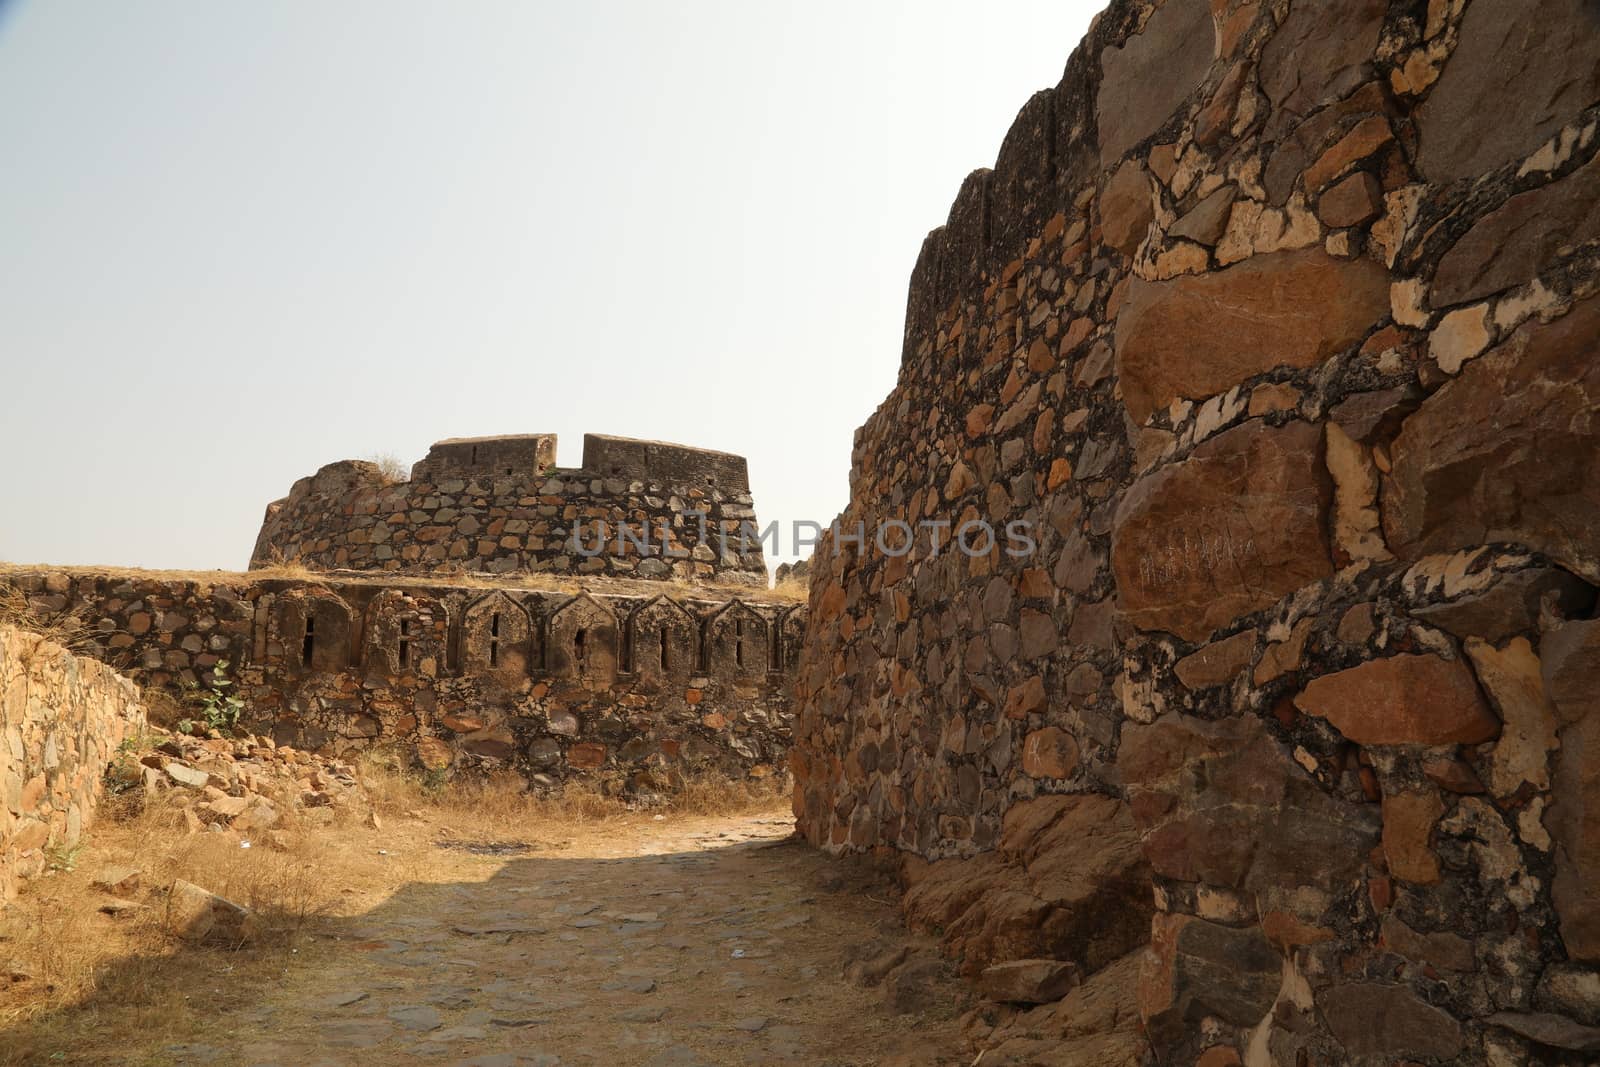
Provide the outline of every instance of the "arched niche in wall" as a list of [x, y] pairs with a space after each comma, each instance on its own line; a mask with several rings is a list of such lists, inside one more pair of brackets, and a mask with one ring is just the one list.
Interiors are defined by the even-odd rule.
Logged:
[[800, 606], [791, 609], [784, 614], [779, 625], [776, 644], [777, 657], [775, 663], [775, 669], [791, 674], [797, 672], [804, 641], [808, 611], [806, 607]]
[[699, 621], [693, 613], [667, 596], [660, 594], [636, 609], [628, 620], [628, 667], [646, 685], [686, 680], [699, 670]]
[[431, 597], [410, 595], [398, 590], [384, 590], [373, 599], [367, 610], [364, 647], [366, 668], [392, 674], [413, 674], [431, 677], [441, 674], [450, 623], [445, 606]]
[[592, 688], [609, 688], [614, 682], [619, 669], [620, 630], [615, 612], [608, 606], [585, 593], [573, 597], [555, 609], [549, 620], [546, 650], [546, 668], [556, 677], [580, 681]]
[[714, 614], [705, 623], [706, 672], [712, 677], [752, 684], [764, 682], [770, 666], [771, 633], [768, 621], [748, 605], [735, 598]]
[[294, 588], [276, 595], [269, 617], [266, 646], [266, 661], [269, 668], [293, 673], [336, 672], [348, 667], [351, 661], [353, 613], [344, 600], [328, 590], [317, 588]]
[[459, 663], [462, 675], [495, 678], [503, 682], [514, 683], [528, 677], [535, 661], [534, 628], [526, 607], [503, 591], [496, 590], [479, 599], [464, 611], [460, 630]]

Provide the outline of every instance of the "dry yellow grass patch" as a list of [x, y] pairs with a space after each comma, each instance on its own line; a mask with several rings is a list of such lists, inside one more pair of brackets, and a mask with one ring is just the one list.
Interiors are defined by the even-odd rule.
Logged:
[[366, 461], [374, 465], [385, 486], [391, 486], [410, 481], [410, 467], [401, 460], [397, 454], [386, 451], [373, 454], [365, 457]]
[[317, 571], [297, 561], [277, 561], [245, 571], [156, 570], [116, 566], [62, 566], [0, 562], [0, 575], [55, 573], [76, 577], [107, 577], [124, 579], [193, 582], [205, 589], [218, 585], [241, 587], [255, 581], [276, 580], [362, 584], [388, 586], [398, 581], [435, 586], [474, 589], [501, 588], [574, 594], [584, 591], [648, 598], [662, 593], [707, 599], [736, 597], [752, 603], [803, 603], [808, 595], [803, 583], [787, 583], [773, 590], [761, 585], [722, 580], [692, 581], [685, 579], [655, 580], [547, 574], [496, 575], [484, 572], [460, 571], [412, 575], [364, 571]]
[[412, 768], [405, 752], [378, 748], [366, 753], [357, 767], [375, 810], [386, 816], [422, 815], [485, 830], [514, 827], [556, 828], [564, 833], [584, 824], [650, 819], [657, 815], [734, 815], [765, 809], [788, 795], [787, 783], [781, 779], [735, 780], [707, 774], [686, 779], [672, 793], [663, 795], [659, 803], [643, 807], [626, 798], [606, 794], [593, 779], [573, 778], [558, 792], [533, 791], [520, 773], [510, 770], [479, 779], [458, 780], [446, 784]]
[[776, 598], [790, 600], [803, 603], [809, 599], [809, 578], [794, 579], [786, 577], [783, 581], [777, 582], [769, 593]]
[[[407, 885], [485, 880], [504, 862], [441, 847], [456, 842], [517, 842], [553, 855], [667, 827], [684, 817], [772, 810], [780, 784], [695, 781], [665, 806], [641, 811], [582, 782], [554, 795], [534, 794], [517, 774], [443, 786], [379, 752], [364, 759], [360, 769], [378, 815], [377, 826], [355, 816], [322, 830], [290, 826], [285, 849], [276, 851], [263, 840], [231, 833], [182, 834], [166, 807], [142, 808], [138, 794], [109, 800], [80, 851], [57, 855], [59, 869], [25, 886], [21, 898], [0, 911], [0, 1064], [162, 1064], [174, 1062], [162, 1049], [173, 1042], [203, 1041], [229, 1011], [257, 1004], [266, 990], [296, 981], [343, 949], [336, 939], [342, 921], [368, 913]], [[166, 932], [163, 901], [174, 879], [189, 881], [256, 911], [263, 933], [249, 945], [193, 945]], [[141, 869], [140, 909], [114, 918], [100, 910], [117, 899], [93, 885], [95, 878], [115, 865]]]
[[[0, 1032], [0, 1064], [45, 1063], [64, 1051], [95, 1043], [100, 1034], [138, 1035], [140, 1041], [176, 1040], [200, 1029], [219, 1004], [246, 1000], [262, 983], [276, 980], [300, 949], [314, 923], [345, 908], [350, 886], [377, 889], [377, 881], [349, 849], [348, 830], [338, 827], [324, 834], [291, 832], [282, 852], [231, 834], [184, 835], [174, 829], [171, 811], [161, 809], [117, 811], [112, 805], [80, 850], [55, 852], [55, 870], [26, 886], [20, 898], [0, 913]], [[175, 879], [188, 880], [256, 911], [262, 933], [252, 946], [189, 945], [165, 930], [165, 892]], [[113, 917], [100, 909], [121, 901], [92, 883], [104, 872], [120, 865], [141, 870], [140, 888], [131, 897], [139, 908]], [[69, 1055], [67, 1062], [91, 1062]]]
[[64, 574], [70, 577], [106, 577], [119, 579], [193, 582], [203, 587], [218, 585], [243, 585], [253, 581], [267, 579], [300, 580], [326, 580], [327, 576], [314, 571], [298, 562], [279, 563], [247, 571], [215, 570], [168, 570], [118, 566], [55, 565], [46, 563], [28, 564], [0, 561], [0, 576], [23, 574]]
[[25, 593], [13, 586], [0, 586], [0, 626], [9, 626], [32, 632], [59, 646], [75, 651], [79, 650], [88, 642], [88, 636], [84, 630], [84, 621], [79, 612], [70, 609], [59, 612], [44, 612], [36, 610]]

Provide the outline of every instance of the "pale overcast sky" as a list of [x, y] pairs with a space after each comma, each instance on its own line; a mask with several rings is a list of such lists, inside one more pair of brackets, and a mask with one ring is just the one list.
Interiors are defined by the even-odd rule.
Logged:
[[908, 275], [925, 232], [942, 221], [965, 173], [992, 162], [1006, 128], [1032, 91], [1055, 83], [1099, 2], [885, 0], [421, 3], [401, 0], [0, 0], [0, 391], [7, 403], [0, 429], [0, 560], [233, 570], [245, 566], [265, 505], [326, 462], [390, 451], [410, 464], [440, 437], [556, 431], [561, 465], [577, 465], [584, 431], [671, 440], [745, 454], [761, 519], [829, 521], [845, 503], [852, 433], [894, 384]]

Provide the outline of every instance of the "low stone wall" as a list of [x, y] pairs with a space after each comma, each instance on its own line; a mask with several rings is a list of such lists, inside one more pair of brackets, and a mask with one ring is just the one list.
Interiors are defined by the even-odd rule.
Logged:
[[591, 575], [646, 579], [720, 580], [765, 587], [767, 572], [742, 457], [588, 434], [583, 469], [532, 466], [530, 454], [553, 455], [554, 437], [544, 437], [439, 443], [407, 481], [393, 482], [371, 462], [341, 460], [296, 483], [287, 497], [269, 505], [250, 564], [300, 563], [318, 570], [358, 570], [413, 575], [435, 575], [467, 572]]
[[548, 785], [571, 774], [594, 775], [636, 791], [668, 790], [685, 773], [712, 772], [735, 777], [785, 775], [790, 728], [789, 683], [804, 627], [804, 605], [702, 596], [689, 589], [655, 596], [569, 591], [356, 580], [290, 580], [221, 575], [215, 580], [52, 571], [2, 574], [41, 616], [75, 613], [93, 638], [86, 649], [150, 687], [187, 701], [223, 660], [248, 706], [249, 727], [295, 747], [342, 753], [380, 742], [408, 745], [429, 768], [511, 766]]
[[[824, 542], [812, 559], [810, 630], [796, 687], [796, 811], [801, 830], [821, 848], [901, 853], [911, 919], [940, 931], [968, 970], [1033, 954], [1072, 960], [1090, 981], [1147, 936], [1138, 1001], [1153, 1060], [1165, 1064], [1589, 1063], [1600, 1046], [1600, 715], [1600, 621], [1594, 617], [1600, 566], [1600, 13], [1585, 1], [1114, 0], [1067, 63], [1064, 79], [1023, 106], [992, 168], [970, 176], [912, 273], [898, 385], [857, 434], [844, 530], [903, 522], [919, 531], [908, 555], [866, 540]], [[960, 553], [947, 531], [974, 520], [1029, 525], [1038, 551]]]
[[146, 719], [137, 686], [100, 662], [80, 657], [34, 633], [0, 625], [0, 904], [14, 898], [19, 882], [44, 872], [49, 847], [72, 847], [91, 822], [102, 790], [104, 772], [123, 741], [138, 732]]

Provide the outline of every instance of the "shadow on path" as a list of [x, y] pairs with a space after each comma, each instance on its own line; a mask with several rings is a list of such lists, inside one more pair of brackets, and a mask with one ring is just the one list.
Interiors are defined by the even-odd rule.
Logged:
[[[409, 883], [369, 913], [319, 923], [304, 956], [279, 983], [217, 1012], [201, 1040], [160, 1048], [150, 1060], [67, 1057], [36, 1062], [102, 1063], [123, 1062], [294, 1067], [423, 1063], [483, 1067], [540, 1065], [847, 1064], [958, 1062], [954, 987], [934, 986], [923, 1014], [892, 1015], [876, 991], [857, 988], [841, 978], [844, 962], [865, 945], [904, 938], [888, 895], [865, 870], [843, 875], [838, 864], [790, 837], [787, 819], [737, 818], [698, 832], [664, 827], [660, 837], [639, 837], [631, 854], [580, 856], [534, 851], [519, 859], [482, 861], [491, 875], [481, 882]], [[193, 962], [197, 992], [224, 979], [225, 955], [196, 953]]]

